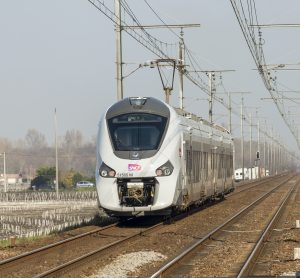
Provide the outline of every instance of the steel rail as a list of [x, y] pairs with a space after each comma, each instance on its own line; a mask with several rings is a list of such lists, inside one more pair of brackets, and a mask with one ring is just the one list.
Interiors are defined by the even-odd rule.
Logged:
[[[79, 239], [83, 240], [83, 238], [107, 229], [117, 226], [121, 222], [118, 222], [104, 227], [98, 228], [88, 232], [57, 242], [51, 244], [19, 255], [14, 257], [13, 257], [0, 261], [0, 269], [4, 267], [5, 268], [9, 267], [10, 263], [18, 263], [22, 261], [22, 263], [25, 259], [29, 259], [34, 256], [42, 252], [46, 252], [46, 251], [72, 241]], [[174, 217], [170, 220], [176, 220], [180, 219], [184, 217], [183, 215], [190, 215], [197, 212], [203, 208], [203, 206], [196, 209], [192, 209], [183, 214], [178, 215]], [[256, 186], [273, 180], [274, 176], [267, 178], [260, 181], [261, 182], [256, 181], [252, 181], [243, 185], [243, 186], [252, 184], [253, 183], [257, 183]], [[103, 250], [110, 247], [111, 244], [112, 247], [114, 243], [104, 246]], [[250, 188], [246, 188], [236, 193], [240, 193]], [[143, 230], [145, 231], [136, 234], [142, 234], [147, 230]], [[86, 256], [92, 255], [93, 251]], [[99, 250], [94, 252], [96, 253], [102, 251]], [[234, 193], [229, 196], [236, 195]], [[46, 277], [44, 276], [36, 276], [39, 277]], [[253, 188], [254, 186], [250, 187]], [[133, 220], [134, 219], [128, 219]]]
[[151, 278], [162, 277], [163, 277], [164, 273], [168, 271], [171, 267], [173, 267], [181, 260], [189, 254], [196, 248], [199, 246], [217, 232], [221, 230], [222, 228], [248, 211], [258, 203], [260, 202], [271, 194], [277, 189], [293, 178], [294, 178], [294, 174], [292, 177], [289, 177], [284, 181], [280, 183], [275, 187], [260, 197], [249, 205], [238, 212], [220, 225], [214, 229], [212, 230], [203, 237], [195, 242], [181, 253], [168, 262], [164, 265], [157, 271], [153, 274], [152, 273]]
[[60, 274], [73, 268], [78, 264], [80, 264], [96, 255], [99, 255], [101, 252], [130, 240], [131, 239], [138, 236], [144, 235], [153, 230], [157, 228], [162, 226], [165, 222], [163, 221], [142, 231], [138, 232], [134, 234], [119, 240], [109, 244], [82, 256], [65, 263], [58, 266], [54, 268], [39, 274], [33, 277], [35, 278], [48, 277], [52, 277], [56, 275]]
[[254, 265], [258, 257], [261, 250], [262, 250], [263, 244], [265, 240], [271, 233], [274, 226], [278, 221], [284, 210], [288, 202], [292, 195], [292, 193], [295, 189], [300, 183], [299, 179], [291, 189], [287, 193], [285, 197], [282, 201], [280, 205], [277, 209], [269, 223], [260, 237], [256, 244], [253, 248], [247, 259], [242, 267], [239, 272], [237, 278], [245, 277], [249, 277], [248, 276]]
[[[165, 222], [162, 222], [158, 224], [147, 229], [143, 231], [127, 237], [125, 238], [109, 244], [91, 252], [84, 255], [75, 259], [65, 263], [59, 266], [44, 272], [36, 276], [33, 277], [35, 278], [39, 278], [51, 276], [63, 272], [67, 271], [67, 269], [74, 267], [76, 264], [81, 263], [85, 260], [101, 252], [133, 238], [137, 236], [139, 236], [162, 225]], [[184, 216], [193, 214], [199, 211], [199, 208], [195, 208], [183, 214], [178, 215], [174, 217], [172, 217], [172, 220], [177, 220], [183, 218]], [[277, 177], [270, 177], [270, 179], [266, 180], [266, 179], [259, 181], [261, 182], [255, 181], [253, 181], [248, 184], [257, 183], [255, 185], [255, 186], [250, 187], [252, 188], [267, 182]], [[238, 193], [242, 192], [250, 188], [245, 188], [245, 189], [238, 192], [236, 193]]]
[[[68, 267], [71, 267], [78, 263], [79, 263], [88, 258], [116, 245], [142, 234], [143, 234], [151, 230], [157, 226], [160, 226], [164, 223], [162, 222], [142, 232], [136, 233], [136, 234], [120, 240], [116, 242], [107, 245], [98, 249], [73, 260], [70, 261], [57, 267], [40, 274], [37, 276], [35, 276], [35, 278], [46, 277], [54, 274], [59, 272], [66, 271], [65, 269]], [[166, 220], [169, 221], [174, 221], [180, 219], [182, 219], [184, 216], [193, 214], [198, 212], [201, 208], [196, 208], [191, 210], [190, 210], [183, 214], [178, 215], [174, 217], [172, 217], [172, 220], [168, 219]], [[268, 182], [277, 177], [270, 177], [270, 178], [259, 181], [261, 182], [255, 181], [250, 182], [250, 184], [255, 183], [257, 184], [255, 186]], [[245, 190], [250, 189], [248, 188], [237, 192], [237, 193], [241, 192]], [[251, 188], [254, 187], [253, 185]]]
[[[229, 195], [232, 196], [238, 194], [250, 189], [268, 182], [270, 182], [277, 179], [286, 176], [284, 175], [280, 175], [276, 176], [272, 176], [265, 178], [264, 178], [260, 180], [252, 180], [249, 182], [244, 182], [238, 187], [246, 187], [238, 191], [234, 191]], [[236, 186], [235, 188], [237, 188]]]
[[41, 252], [46, 251], [69, 242], [86, 237], [104, 230], [114, 227], [120, 223], [115, 223], [113, 224], [99, 228], [93, 230], [76, 236], [63, 240], [44, 246], [25, 253], [0, 261], [0, 268], [9, 264], [9, 263], [13, 263], [19, 260], [24, 259], [37, 254]]

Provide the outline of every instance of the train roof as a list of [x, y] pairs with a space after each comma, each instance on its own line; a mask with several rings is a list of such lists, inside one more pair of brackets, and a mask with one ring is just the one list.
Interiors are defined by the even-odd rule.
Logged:
[[142, 112], [147, 113], [151, 113], [166, 117], [170, 117], [170, 111], [167, 105], [163, 102], [157, 99], [150, 97], [129, 97], [117, 102], [109, 108], [106, 114], [106, 118], [109, 119], [116, 116], [123, 114], [135, 112], [135, 111], [140, 113]]
[[[132, 112], [157, 114], [158, 115], [169, 118], [170, 116], [170, 106], [163, 102], [155, 98], [151, 97], [128, 97], [121, 100], [112, 105], [107, 111], [106, 116], [106, 120], [122, 114], [132, 113]], [[200, 123], [224, 133], [231, 134], [228, 130], [221, 126], [214, 124], [212, 124], [206, 120], [194, 114], [188, 112], [181, 109], [172, 107], [177, 114], [184, 117]]]
[[216, 129], [222, 132], [224, 132], [228, 134], [230, 134], [230, 133], [227, 129], [222, 126], [212, 123], [214, 124], [212, 124], [208, 121], [204, 119], [203, 118], [196, 115], [183, 110], [179, 108], [174, 108], [177, 114], [187, 118], [193, 120], [197, 122], [200, 122], [205, 125]]

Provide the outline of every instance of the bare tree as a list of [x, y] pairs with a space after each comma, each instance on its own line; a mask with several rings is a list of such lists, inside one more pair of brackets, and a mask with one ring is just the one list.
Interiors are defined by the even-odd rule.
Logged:
[[27, 132], [25, 139], [26, 142], [28, 147], [31, 149], [41, 149], [47, 147], [47, 143], [44, 135], [35, 129], [29, 129]]
[[81, 132], [81, 131], [73, 129], [71, 130], [67, 130], [67, 131], [64, 138], [64, 147], [69, 150], [75, 149], [81, 147], [83, 143], [83, 136]]
[[5, 151], [7, 152], [12, 148], [12, 144], [8, 139], [4, 138], [0, 138], [0, 153]]
[[[35, 170], [41, 167], [52, 167], [55, 163], [55, 152], [53, 146], [48, 146], [44, 135], [35, 129], [29, 129], [24, 139], [24, 140], [11, 141], [4, 138], [0, 138], [0, 153], [6, 151], [6, 167], [7, 173], [21, 173], [24, 177], [29, 175], [32, 179], [35, 174]], [[96, 161], [95, 150], [95, 139], [87, 142], [83, 141], [83, 136], [81, 132], [77, 130], [69, 130], [62, 138], [58, 153], [59, 165], [59, 169], [63, 175], [72, 169], [76, 172], [78, 172], [85, 176], [93, 177], [94, 175]], [[3, 159], [0, 159], [0, 173], [2, 172], [3, 166]]]

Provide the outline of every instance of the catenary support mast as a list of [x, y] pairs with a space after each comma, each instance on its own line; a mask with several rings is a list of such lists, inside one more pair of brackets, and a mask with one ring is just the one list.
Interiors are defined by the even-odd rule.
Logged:
[[121, 11], [121, 7], [120, 0], [115, 0], [115, 5], [116, 25], [115, 34], [116, 32], [116, 69], [117, 89], [117, 99], [122, 101], [123, 97], [123, 83], [122, 62], [122, 32]]

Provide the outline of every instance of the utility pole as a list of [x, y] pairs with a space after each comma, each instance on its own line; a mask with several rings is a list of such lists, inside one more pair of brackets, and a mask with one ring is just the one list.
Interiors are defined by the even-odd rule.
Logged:
[[[179, 49], [179, 62], [175, 65], [179, 71], [179, 108], [183, 110], [183, 102], [184, 98], [183, 93], [183, 77], [185, 73], [185, 54], [184, 56], [185, 50], [185, 46], [183, 37], [184, 33], [183, 32], [183, 28], [196, 28], [200, 27], [200, 24], [181, 24], [179, 25], [175, 24], [153, 25], [137, 25], [129, 26], [131, 25], [121, 26], [121, 19], [119, 22], [120, 31], [128, 29], [155, 29], [162, 28], [175, 29], [180, 28], [181, 30], [180, 34]], [[120, 34], [117, 39], [117, 49], [119, 49], [119, 55], [116, 57], [120, 56], [120, 64], [122, 65], [122, 54], [121, 47], [122, 49], [121, 38]], [[169, 103], [171, 93], [173, 88], [165, 87], [163, 83], [165, 93], [166, 103]], [[120, 3], [115, 4], [115, 15], [120, 14]], [[176, 60], [174, 59], [157, 59], [157, 61], [170, 60]], [[122, 73], [118, 81], [123, 80]], [[119, 67], [119, 72], [122, 72], [122, 67]], [[114, 1], [120, 2], [120, 0], [116, 0]], [[122, 88], [123, 91], [123, 86], [118, 86]], [[156, 61], [156, 65], [159, 66], [157, 62]], [[120, 16], [117, 17], [120, 19]]]
[[236, 71], [234, 70], [202, 70], [200, 71], [195, 71], [198, 72], [203, 72], [207, 74], [209, 81], [208, 83], [209, 89], [208, 88], [209, 94], [209, 121], [212, 125], [213, 121], [213, 102], [214, 96], [216, 92], [215, 83], [214, 85], [215, 77], [215, 73], [230, 72]]
[[258, 173], [258, 177], [259, 179], [261, 178], [260, 169], [260, 122], [258, 118], [257, 128], [258, 144], [258, 154], [256, 158], [257, 160]]
[[[134, 26], [122, 26], [121, 11], [121, 0], [115, 0], [115, 9], [116, 23], [115, 30], [116, 52], [116, 68], [117, 90], [117, 99], [122, 100], [124, 95], [123, 90], [123, 68], [122, 45], [122, 31], [126, 28], [135, 29], [135, 28], [139, 29], [164, 28], [181, 28], [200, 27], [200, 24], [195, 24], [173, 25], [148, 25], [142, 26], [138, 25]], [[181, 60], [182, 64], [180, 70], [183, 75], [184, 71], [183, 66], [184, 68], [183, 58], [184, 47], [183, 36], [183, 32], [181, 32], [180, 44]], [[183, 76], [180, 76], [180, 89], [181, 99], [180, 108], [183, 109]], [[166, 102], [169, 103], [169, 99], [171, 92], [170, 88], [165, 89], [166, 97]]]
[[209, 84], [209, 121], [212, 125], [213, 121], [213, 101], [215, 89], [214, 86], [215, 77], [215, 73], [213, 72], [208, 72]]
[[252, 115], [250, 112], [250, 151], [249, 155], [250, 163], [250, 174], [251, 180], [253, 179], [253, 175], [252, 170], [253, 172], [252, 154]]
[[274, 141], [273, 132], [273, 128], [272, 126], [271, 133], [271, 146], [270, 155], [271, 153], [270, 158], [270, 167], [272, 175], [274, 175]]
[[232, 108], [231, 97], [231, 93], [228, 92], [228, 103], [229, 117], [228, 121], [230, 122], [228, 124], [229, 128], [229, 132], [232, 133]]
[[7, 183], [6, 168], [6, 154], [4, 151], [3, 155], [4, 159], [4, 191], [7, 192]]
[[[264, 169], [264, 177], [266, 177], [266, 134], [264, 134], [264, 154], [263, 158], [264, 157], [263, 161]], [[266, 121], [265, 119], [265, 125], [267, 129]]]
[[245, 179], [244, 172], [244, 142], [243, 125], [244, 115], [243, 113], [244, 99], [242, 96], [241, 101], [241, 154], [242, 164], [242, 168], [243, 180]]
[[274, 172], [276, 176], [277, 174], [277, 144], [276, 139], [276, 135], [275, 131], [273, 136], [274, 144], [273, 149], [274, 155], [273, 153], [274, 160], [273, 158]]
[[[231, 134], [232, 132], [232, 96], [230, 95], [235, 94], [248, 94], [251, 92], [229, 92], [229, 91], [225, 93], [227, 95], [228, 101], [228, 112], [229, 110], [228, 117], [228, 129]], [[223, 93], [217, 93], [217, 95], [221, 94], [225, 94]]]
[[279, 148], [277, 138], [275, 141], [275, 159], [274, 163], [275, 167], [275, 172], [277, 176], [278, 173], [278, 162], [279, 164], [278, 157], [279, 159], [278, 152]]
[[4, 186], [4, 192], [7, 192], [7, 183], [6, 168], [6, 154], [4, 151], [1, 155], [0, 153], [0, 156], [3, 156], [3, 170]]
[[281, 145], [280, 140], [280, 136], [279, 134], [279, 138], [278, 141], [279, 139], [278, 148], [278, 163], [279, 167], [278, 165], [279, 168], [278, 169], [280, 174], [282, 171], [282, 167], [281, 152]]
[[[268, 173], [269, 171], [269, 176], [271, 175], [270, 162], [270, 142], [268, 139], [267, 143], [267, 147], [266, 145], [267, 149], [267, 164], [266, 162]], [[266, 128], [267, 130], [267, 126], [266, 124]]]
[[179, 107], [182, 111], [184, 109], [183, 102], [183, 77], [185, 69], [184, 70], [185, 64], [185, 56], [184, 58], [185, 48], [183, 36], [183, 29], [181, 28], [180, 36], [179, 49], [179, 63], [178, 68], [179, 66]]
[[55, 156], [56, 172], [56, 181], [55, 185], [56, 191], [56, 198], [59, 199], [58, 178], [58, 150], [57, 133], [57, 122], [56, 107], [55, 109], [55, 118], [54, 116], [55, 124]]
[[116, 37], [115, 35], [116, 41], [116, 69], [117, 89], [117, 99], [122, 101], [123, 97], [123, 80], [122, 65], [123, 67], [122, 58], [122, 31], [121, 10], [121, 6], [120, 1], [122, 0], [115, 0], [115, 8], [116, 22], [115, 31]]
[[168, 104], [170, 104], [170, 97], [172, 92], [172, 88], [168, 87], [166, 87], [165, 90], [165, 102]]
[[[243, 110], [243, 100], [244, 102], [243, 94], [249, 94], [252, 92], [228, 92], [229, 106], [229, 124], [230, 132], [232, 132], [231, 114], [232, 109], [231, 100], [231, 94], [240, 94], [242, 95], [241, 102], [241, 116], [240, 114], [241, 120], [241, 153], [242, 165], [243, 181], [244, 179], [244, 143], [243, 126], [244, 113]], [[234, 157], [234, 165], [236, 164], [235, 161], [235, 154]]]

